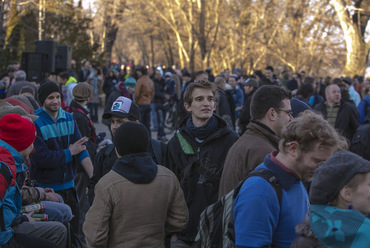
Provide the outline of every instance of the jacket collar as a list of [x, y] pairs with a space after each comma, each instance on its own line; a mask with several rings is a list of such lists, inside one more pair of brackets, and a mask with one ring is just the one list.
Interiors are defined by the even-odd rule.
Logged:
[[277, 178], [279, 182], [285, 190], [289, 190], [293, 185], [295, 183], [300, 180], [298, 178], [294, 176], [294, 174], [290, 172], [288, 168], [287, 168], [276, 159], [277, 151], [276, 151], [269, 154], [265, 157], [264, 163], [267, 168], [273, 172], [273, 173]]
[[255, 120], [251, 120], [250, 122], [254, 123], [270, 132], [271, 134], [276, 135], [274, 131], [266, 125], [260, 122]]
[[89, 110], [87, 110], [79, 104], [74, 101], [76, 100], [72, 100], [70, 104], [70, 106], [76, 108], [74, 109], [79, 109], [81, 110], [86, 114], [90, 113], [87, 111]]
[[246, 133], [251, 131], [252, 132], [258, 133], [263, 136], [265, 136], [276, 149], [278, 149], [279, 140], [280, 140], [279, 138], [269, 127], [262, 123], [254, 120], [250, 120], [252, 121], [247, 125], [247, 129]]
[[[44, 110], [43, 107], [40, 107], [37, 111], [36, 109], [35, 115], [37, 115], [41, 117], [42, 116], [43, 118], [47, 118], [53, 121], [54, 122], [54, 121], [50, 115], [49, 114], [49, 113]], [[66, 112], [60, 107], [58, 111], [58, 116], [56, 121], [55, 122], [56, 122], [60, 119], [66, 119]], [[39, 119], [35, 121], [37, 122], [37, 121], [41, 119], [39, 117]]]

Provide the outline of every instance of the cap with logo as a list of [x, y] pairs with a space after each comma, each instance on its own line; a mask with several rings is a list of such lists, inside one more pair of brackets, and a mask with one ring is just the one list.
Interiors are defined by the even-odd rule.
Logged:
[[115, 116], [121, 118], [130, 118], [130, 117], [136, 120], [140, 120], [140, 112], [138, 107], [131, 99], [121, 96], [119, 96], [112, 105], [110, 111], [103, 114], [102, 118], [105, 119], [109, 119], [113, 116]]

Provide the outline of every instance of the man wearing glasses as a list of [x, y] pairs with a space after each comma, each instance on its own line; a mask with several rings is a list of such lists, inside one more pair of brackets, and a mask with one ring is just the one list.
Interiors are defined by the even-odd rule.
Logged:
[[291, 106], [288, 93], [281, 87], [268, 85], [260, 88], [254, 93], [251, 102], [251, 121], [248, 125], [246, 131], [233, 145], [230, 149], [226, 158], [219, 188], [219, 198], [236, 187], [239, 182], [247, 177], [249, 173], [262, 163], [266, 155], [278, 149], [279, 138], [284, 127], [293, 119]]

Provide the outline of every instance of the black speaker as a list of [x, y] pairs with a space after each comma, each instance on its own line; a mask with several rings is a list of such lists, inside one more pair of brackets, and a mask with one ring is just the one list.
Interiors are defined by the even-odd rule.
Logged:
[[58, 73], [65, 71], [67, 71], [71, 66], [72, 52], [72, 48], [69, 46], [57, 46], [57, 52], [55, 58], [55, 72]]
[[41, 82], [44, 78], [44, 74], [42, 70], [43, 62], [43, 54], [35, 53], [23, 52], [22, 55], [21, 65], [21, 69], [25, 71], [26, 72], [27, 80], [28, 81]]
[[36, 43], [36, 53], [39, 53], [44, 54], [43, 61], [43, 66], [42, 68], [43, 72], [52, 73], [56, 72], [55, 71], [55, 64], [56, 46], [56, 42], [52, 40], [38, 40], [34, 43]]

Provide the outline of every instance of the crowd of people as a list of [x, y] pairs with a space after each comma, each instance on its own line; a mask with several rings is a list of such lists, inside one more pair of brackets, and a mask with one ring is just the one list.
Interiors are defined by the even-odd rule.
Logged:
[[[14, 61], [0, 77], [0, 246], [6, 247], [225, 247], [226, 243], [238, 247], [367, 247], [370, 240], [370, 226], [368, 216], [370, 212], [370, 118], [369, 114], [370, 94], [370, 78], [356, 77], [320, 78], [302, 72], [291, 74], [285, 71], [277, 75], [272, 65], [246, 76], [241, 69], [225, 70], [215, 76], [211, 67], [196, 72], [128, 64], [113, 64], [108, 68], [99, 68], [84, 61], [78, 74], [75, 70], [75, 64], [67, 71], [49, 77], [41, 83], [27, 82], [27, 74]], [[221, 230], [228, 229], [234, 234], [212, 233], [210, 237], [218, 236], [217, 240], [204, 241], [203, 212], [231, 192], [238, 192], [228, 209], [233, 223], [207, 221]], [[108, 139], [96, 133], [95, 124], [101, 122], [108, 126], [112, 139]], [[251, 172], [268, 173], [270, 181]], [[170, 136], [166, 129], [176, 131]], [[217, 243], [212, 246], [206, 242]]]

